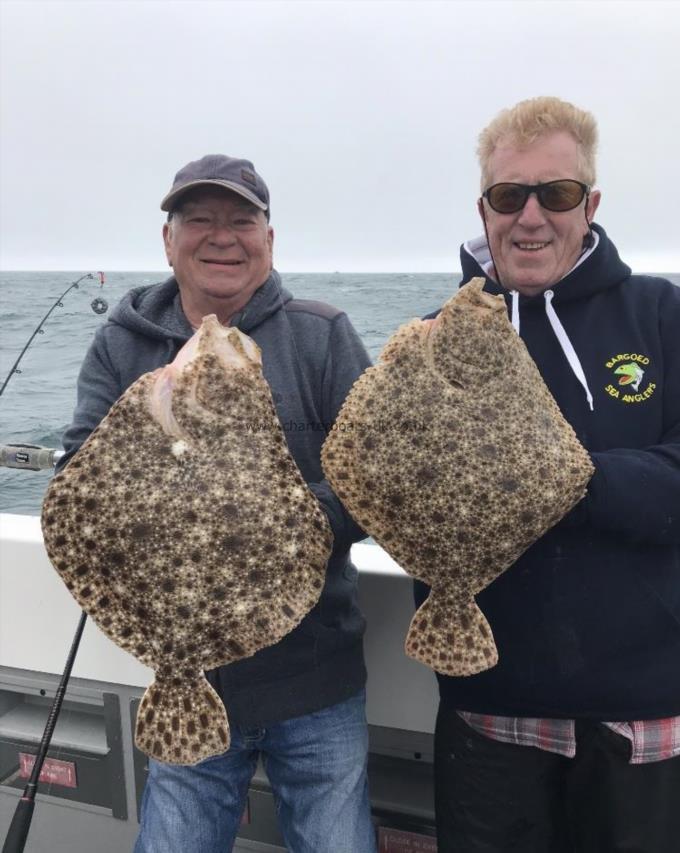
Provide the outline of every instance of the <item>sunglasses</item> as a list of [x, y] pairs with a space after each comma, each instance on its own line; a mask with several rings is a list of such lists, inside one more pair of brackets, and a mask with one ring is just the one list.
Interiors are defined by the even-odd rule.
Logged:
[[505, 214], [516, 213], [523, 209], [531, 193], [535, 193], [539, 203], [543, 208], [555, 212], [563, 212], [571, 210], [578, 206], [589, 192], [589, 186], [581, 182], [570, 179], [564, 179], [533, 185], [506, 182], [494, 184], [482, 194], [494, 211]]

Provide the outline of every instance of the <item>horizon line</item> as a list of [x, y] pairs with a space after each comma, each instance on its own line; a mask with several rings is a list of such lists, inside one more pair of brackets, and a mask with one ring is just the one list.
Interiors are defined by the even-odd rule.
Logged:
[[[292, 270], [287, 271], [276, 269], [282, 276], [291, 275], [461, 275], [463, 271], [459, 269], [447, 270], [406, 270], [402, 269], [382, 270]], [[59, 273], [78, 274], [83, 272], [83, 268], [60, 269], [52, 268], [17, 268], [13, 269], [0, 269], [0, 274], [27, 273]], [[109, 268], [101, 271], [105, 273], [132, 273], [170, 278], [166, 271], [149, 269], [135, 269]], [[680, 275], [680, 268], [676, 270], [640, 269], [633, 270], [632, 275], [673, 276]]]
[[[282, 275], [334, 275], [357, 274], [370, 275], [395, 274], [418, 275], [440, 275], [461, 274], [462, 270], [390, 270], [311, 270], [297, 271], [293, 270], [285, 271], [276, 269]], [[0, 270], [0, 274], [8, 274], [20, 272], [71, 273], [71, 274], [81, 272], [83, 268], [77, 269], [17, 268]], [[148, 269], [127, 269], [117, 268], [115, 269], [104, 269], [103, 272], [116, 273], [134, 273], [170, 276], [163, 271]]]

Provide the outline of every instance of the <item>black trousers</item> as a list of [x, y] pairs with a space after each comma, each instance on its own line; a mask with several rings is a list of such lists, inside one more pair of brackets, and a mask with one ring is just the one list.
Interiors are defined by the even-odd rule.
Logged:
[[629, 765], [631, 742], [599, 723], [576, 723], [577, 750], [574, 759], [533, 748], [495, 741], [477, 733], [455, 713], [439, 708], [435, 737], [435, 802], [439, 853], [603, 853], [680, 853], [680, 757], [641, 765]]

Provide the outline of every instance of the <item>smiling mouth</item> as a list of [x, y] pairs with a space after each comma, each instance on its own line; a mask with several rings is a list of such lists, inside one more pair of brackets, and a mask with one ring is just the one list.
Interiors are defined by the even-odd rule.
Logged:
[[544, 248], [550, 244], [547, 242], [514, 242], [516, 247], [523, 251], [537, 251]]
[[207, 259], [202, 259], [202, 262], [206, 264], [224, 266], [237, 266], [243, 264], [244, 262], [240, 260], [229, 260]]

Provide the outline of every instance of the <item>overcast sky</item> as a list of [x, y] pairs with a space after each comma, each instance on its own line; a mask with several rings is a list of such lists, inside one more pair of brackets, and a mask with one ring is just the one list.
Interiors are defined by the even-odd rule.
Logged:
[[498, 110], [533, 95], [554, 94], [592, 111], [600, 124], [599, 180], [603, 198], [597, 217], [635, 270], [680, 272], [680, 49], [680, 2], [666, 2], [483, 2], [258, 2], [134, 0], [0, 0], [2, 131], [0, 147], [0, 263], [3, 269], [164, 270], [159, 203], [181, 165], [206, 153], [220, 152], [250, 158], [271, 188], [276, 266], [282, 271], [458, 271], [460, 242], [481, 233], [474, 203], [479, 192], [476, 135]]

